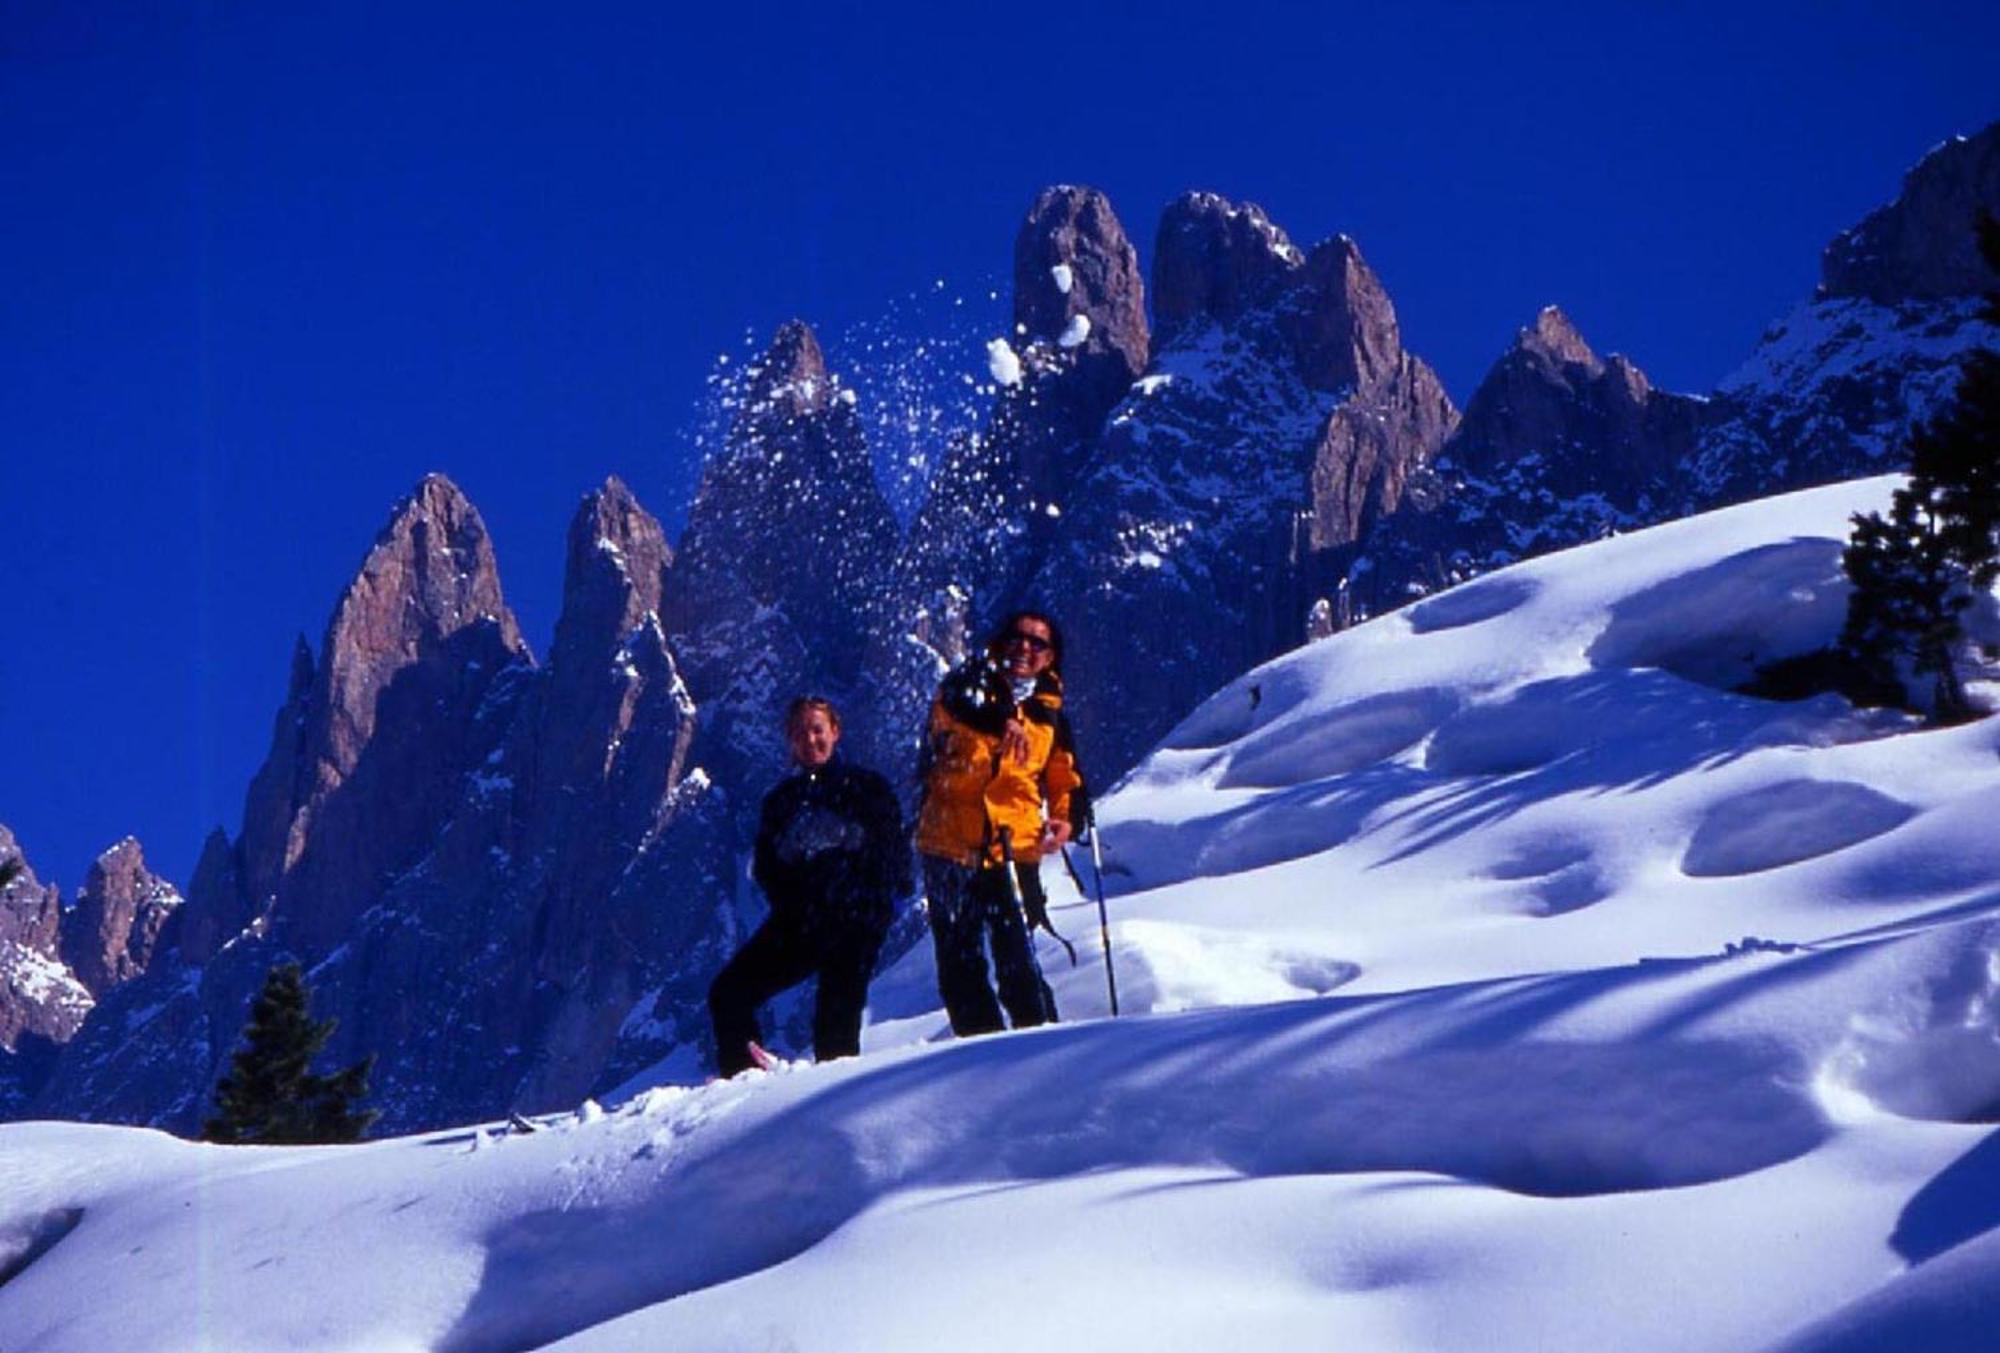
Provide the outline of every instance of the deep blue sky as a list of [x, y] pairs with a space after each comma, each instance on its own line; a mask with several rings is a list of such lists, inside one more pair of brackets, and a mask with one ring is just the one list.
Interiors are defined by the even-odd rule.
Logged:
[[431, 468], [456, 477], [487, 516], [510, 597], [539, 652], [554, 628], [564, 527], [580, 493], [614, 471], [676, 527], [690, 486], [693, 415], [714, 354], [797, 313], [835, 337], [939, 279], [978, 302], [1007, 269], [1015, 223], [1040, 185], [1084, 181], [1108, 190], [1145, 256], [1161, 206], [1194, 186], [1258, 201], [1302, 243], [1342, 230], [1356, 237], [1397, 300], [1408, 345], [1436, 364], [1461, 402], [1518, 326], [1555, 300], [1602, 350], [1626, 350], [1664, 386], [1706, 390], [1812, 282], [1827, 237], [1894, 193], [1901, 174], [1933, 142], [2000, 117], [2000, 5], [1193, 6], [758, 6], [750, 17], [672, 5], [109, 5], [0, 3], [0, 805], [39, 870], [72, 890], [98, 849], [136, 832], [156, 866], [183, 884], [208, 827], [238, 828], [243, 790], [267, 743], [295, 632], [313, 639], [393, 501]]

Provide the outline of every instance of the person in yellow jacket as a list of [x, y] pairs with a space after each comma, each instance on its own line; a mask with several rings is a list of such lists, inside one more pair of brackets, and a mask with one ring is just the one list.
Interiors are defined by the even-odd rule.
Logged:
[[[921, 858], [940, 990], [954, 1032], [962, 1036], [1002, 1030], [1002, 1007], [1014, 1028], [1054, 1021], [1055, 1002], [1035, 957], [1030, 927], [1047, 915], [1038, 862], [1070, 840], [1072, 803], [1082, 807], [1082, 781], [1062, 705], [1061, 632], [1050, 616], [1025, 610], [1008, 617], [984, 651], [947, 674], [932, 705], [923, 754], [916, 846]], [[1027, 914], [1015, 902], [1005, 860], [1010, 849]]]

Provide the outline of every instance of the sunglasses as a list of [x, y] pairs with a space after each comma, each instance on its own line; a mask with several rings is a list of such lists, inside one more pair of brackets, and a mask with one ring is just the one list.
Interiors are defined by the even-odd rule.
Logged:
[[1036, 635], [1015, 631], [1007, 634], [1003, 640], [1003, 646], [1024, 645], [1034, 652], [1047, 652], [1053, 647], [1051, 641]]

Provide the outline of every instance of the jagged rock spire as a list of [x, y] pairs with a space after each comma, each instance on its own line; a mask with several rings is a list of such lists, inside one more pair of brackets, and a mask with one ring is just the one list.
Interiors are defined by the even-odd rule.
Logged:
[[1035, 585], [1035, 595], [1069, 621], [1070, 707], [1093, 774], [1115, 777], [1209, 690], [1237, 672], [1298, 642], [1319, 575], [1336, 567], [1329, 559], [1397, 505], [1407, 479], [1449, 432], [1457, 414], [1431, 369], [1403, 349], [1392, 303], [1353, 239], [1338, 235], [1303, 251], [1258, 206], [1193, 192], [1170, 204], [1162, 216], [1152, 284], [1156, 320], [1150, 369], [1111, 415], [1081, 485], [1069, 493], [1055, 549]]
[[898, 527], [876, 480], [853, 392], [830, 370], [811, 330], [795, 320], [779, 329], [768, 349], [746, 370], [736, 420], [705, 466], [662, 598], [664, 628], [704, 721], [693, 756], [722, 783], [740, 788], [735, 804], [746, 811], [786, 763], [776, 717], [783, 701], [808, 689], [838, 697], [860, 681], [865, 646], [859, 640], [884, 602], [884, 579], [899, 546]]
[[1557, 305], [1551, 304], [1539, 311], [1533, 324], [1518, 331], [1513, 350], [1549, 364], [1581, 366], [1593, 375], [1602, 369], [1603, 363], [1569, 318]]
[[[239, 896], [226, 902], [197, 895], [196, 918], [209, 911], [257, 915], [284, 904], [309, 954], [316, 945], [330, 946], [379, 878], [427, 840], [473, 747], [426, 735], [423, 730], [451, 726], [449, 712], [474, 707], [496, 675], [512, 663], [532, 660], [503, 594], [490, 538], [476, 508], [447, 477], [429, 474], [397, 506], [332, 613], [317, 664], [295, 651], [290, 695], [278, 718], [271, 751], [250, 788], [235, 872]], [[205, 918], [195, 928], [204, 938], [213, 927]], [[314, 855], [316, 837], [330, 844]]]
[[[91, 995], [60, 958], [59, 941], [62, 912], [60, 890], [40, 881], [10, 829], [0, 823], [0, 860], [19, 861], [21, 871], [0, 889], [0, 1057], [21, 1051], [25, 1040], [38, 1039], [57, 1044], [69, 1038], [82, 1023], [92, 1004]], [[0, 1103], [8, 1097], [8, 1077], [0, 1076]]]
[[673, 552], [659, 523], [615, 474], [582, 500], [568, 530], [563, 607], [551, 653], [552, 667], [574, 666], [575, 660], [565, 661], [565, 653], [602, 653], [639, 625], [646, 615], [659, 612]]
[[1054, 354], [1069, 353], [1071, 395], [1084, 421], [1101, 420], [1145, 367], [1150, 352], [1144, 285], [1137, 254], [1105, 194], [1093, 188], [1059, 184], [1040, 193], [1021, 224], [1014, 247], [1013, 308], [1017, 336]]
[[796, 317], [781, 324], [764, 354], [752, 367], [745, 395], [746, 406], [759, 418], [792, 417], [823, 410], [838, 392], [829, 380], [824, 355], [812, 328]]
[[799, 613], [823, 605], [849, 612], [866, 605], [895, 538], [894, 520], [875, 480], [853, 395], [828, 370], [811, 329], [795, 319], [781, 327], [769, 348], [749, 369], [738, 418], [703, 472], [664, 601], [669, 634], [689, 634], [722, 603], [718, 588], [757, 606], [792, 605]]
[[946, 662], [962, 651], [968, 628], [978, 629], [1016, 601], [1043, 559], [1080, 472], [1099, 442], [1107, 419], [1149, 359], [1152, 339], [1145, 317], [1145, 290], [1136, 252], [1106, 195], [1094, 188], [1060, 185], [1041, 191], [1024, 217], [1015, 237], [1013, 295], [1016, 331], [1004, 342], [1019, 346], [1019, 381], [1003, 381], [990, 421], [980, 434], [953, 446], [913, 524], [897, 572], [898, 613], [892, 647], [911, 634]]
[[1305, 263], [1305, 256], [1255, 202], [1238, 205], [1213, 192], [1190, 192], [1175, 200], [1164, 210], [1157, 232], [1153, 273], [1154, 310], [1163, 331], [1200, 314], [1225, 321], [1267, 298], [1274, 285]]
[[98, 998], [117, 985], [143, 974], [150, 965], [165, 928], [183, 904], [180, 893], [173, 886], [147, 869], [141, 845], [129, 836], [99, 855], [90, 867], [74, 909], [64, 920], [63, 953], [79, 979]]
[[1538, 487], [1564, 499], [1595, 492], [1630, 510], [1647, 494], [1657, 497], [1698, 434], [1699, 410], [1687, 397], [1656, 393], [1643, 372], [1625, 356], [1600, 357], [1565, 313], [1553, 304], [1542, 309], [1489, 371], [1467, 405], [1464, 419], [1442, 452], [1457, 472], [1485, 478], [1512, 464], [1534, 457]]

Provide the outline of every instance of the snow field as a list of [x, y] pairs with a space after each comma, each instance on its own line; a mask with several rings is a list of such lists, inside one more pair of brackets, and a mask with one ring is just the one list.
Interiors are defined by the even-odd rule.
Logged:
[[948, 1042], [924, 945], [877, 980], [863, 1058], [696, 1087], [657, 1086], [520, 1137], [475, 1128], [343, 1149], [215, 1148], [127, 1129], [37, 1123], [0, 1127], [0, 1264], [28, 1262], [0, 1291], [0, 1346], [691, 1349], [1517, 1349], [1724, 1350], [1988, 1349], [2000, 1321], [2000, 720], [1934, 732], [1829, 699], [1775, 705], [1730, 692], [1757, 664], [1831, 639], [1844, 603], [1836, 553], [1849, 513], [1887, 502], [1886, 478], [1756, 503], [1521, 565], [1276, 660], [1217, 691], [1101, 806], [1123, 1019], [1107, 1021], [1095, 906], [1050, 867], [1055, 922], [1080, 948], [1076, 969], [1046, 940], [1041, 957], [1069, 1023], [1016, 1035]]

